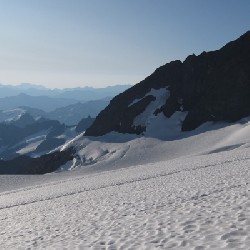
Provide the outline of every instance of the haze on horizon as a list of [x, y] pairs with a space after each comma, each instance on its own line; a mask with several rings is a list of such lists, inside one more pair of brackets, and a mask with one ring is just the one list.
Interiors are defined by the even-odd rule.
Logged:
[[212, 0], [208, 1], [192, 0], [160, 0], [156, 1], [144, 0], [111, 0], [105, 1], [93, 0], [89, 1], [85, 0], [14, 0], [8, 1], [0, 0], [0, 37], [1, 41], [0, 52], [0, 83], [15, 85], [22, 82], [41, 84], [50, 88], [59, 88], [81, 86], [87, 86], [102, 87], [117, 84], [135, 84], [150, 74], [159, 66], [176, 59], [184, 60], [189, 54], [218, 49], [228, 42], [237, 38], [250, 29], [250, 2], [246, 0]]

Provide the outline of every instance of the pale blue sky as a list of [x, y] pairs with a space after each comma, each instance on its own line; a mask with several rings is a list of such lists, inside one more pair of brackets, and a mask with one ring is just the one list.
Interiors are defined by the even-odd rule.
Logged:
[[49, 87], [102, 86], [127, 83], [133, 84], [138, 82], [150, 74], [158, 67], [172, 60], [179, 59], [183, 60], [191, 53], [199, 54], [203, 51], [218, 49], [231, 40], [235, 39], [250, 29], [250, 0], [87, 0], [0, 0], [0, 83], [11, 84], [26, 82], [41, 84]]

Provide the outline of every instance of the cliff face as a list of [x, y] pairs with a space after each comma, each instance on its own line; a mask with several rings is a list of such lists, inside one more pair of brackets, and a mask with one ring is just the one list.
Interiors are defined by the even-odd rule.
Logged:
[[165, 104], [158, 107], [154, 112], [155, 116], [162, 112], [168, 118], [177, 111], [186, 111], [187, 115], [182, 124], [182, 130], [190, 130], [194, 129], [206, 121], [235, 121], [245, 116], [250, 115], [250, 30], [238, 39], [227, 44], [219, 50], [210, 52], [204, 52], [198, 56], [192, 55], [187, 57], [184, 62], [178, 61], [174, 61], [166, 64], [160, 67], [151, 75], [144, 80], [112, 99], [110, 103], [97, 117], [91, 127], [87, 129], [85, 135], [90, 136], [100, 136], [112, 131], [124, 133], [135, 133], [139, 134], [145, 130], [146, 126], [134, 125], [134, 119], [146, 109], [150, 103], [155, 102], [155, 96], [148, 94], [151, 89], [158, 89], [165, 88], [169, 90], [169, 95], [166, 99]]

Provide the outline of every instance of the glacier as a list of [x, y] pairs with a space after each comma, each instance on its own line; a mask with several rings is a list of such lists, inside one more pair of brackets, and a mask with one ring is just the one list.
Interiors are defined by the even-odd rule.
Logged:
[[246, 118], [235, 124], [219, 123], [207, 123], [193, 131], [176, 134], [167, 138], [145, 136], [123, 135], [113, 133], [99, 137], [86, 137], [82, 134], [63, 147], [74, 146], [78, 149], [78, 157], [68, 164], [70, 170], [38, 176], [0, 176], [0, 243], [2, 248], [9, 249], [122, 249], [248, 249], [250, 244], [250, 203], [249, 199], [250, 161], [250, 118]]

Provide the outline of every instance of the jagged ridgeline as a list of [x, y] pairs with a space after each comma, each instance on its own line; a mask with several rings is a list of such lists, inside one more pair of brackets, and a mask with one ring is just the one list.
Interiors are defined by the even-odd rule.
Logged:
[[[91, 127], [86, 131], [85, 135], [92, 136], [100, 136], [112, 131], [124, 133], [132, 133], [141, 134], [147, 127], [133, 124], [134, 118], [144, 111], [150, 103], [156, 99], [153, 95], [147, 95], [151, 89], [156, 89], [167, 88], [170, 96], [166, 99], [165, 104], [156, 108], [154, 114], [157, 115], [162, 112], [168, 118], [177, 111], [188, 112], [182, 123], [182, 131], [192, 130], [196, 128], [207, 121], [227, 121], [231, 122], [236, 121], [246, 116], [250, 115], [250, 30], [238, 39], [227, 44], [219, 50], [208, 52], [204, 52], [198, 56], [193, 55], [188, 56], [184, 62], [178, 61], [173, 61], [160, 67], [151, 75], [144, 80], [115, 97], [105, 109], [99, 114]], [[140, 100], [134, 103], [132, 103], [136, 100]]]

